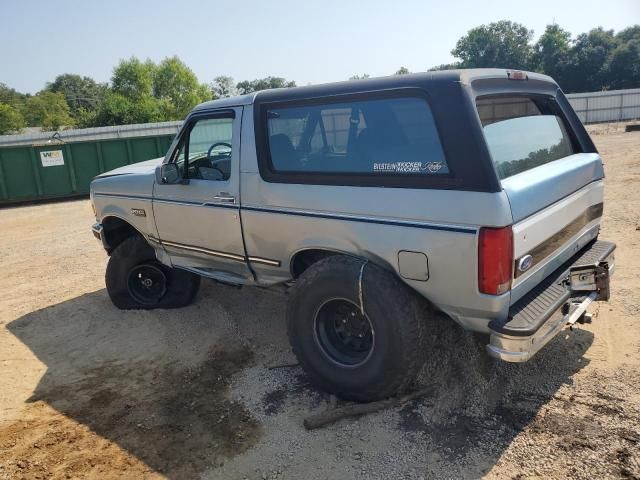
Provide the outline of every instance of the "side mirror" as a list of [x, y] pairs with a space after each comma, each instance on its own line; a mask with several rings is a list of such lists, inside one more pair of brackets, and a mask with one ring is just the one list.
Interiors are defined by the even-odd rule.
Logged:
[[167, 163], [161, 165], [156, 168], [156, 182], [159, 184], [174, 184], [181, 183], [182, 179], [177, 164], [173, 163]]

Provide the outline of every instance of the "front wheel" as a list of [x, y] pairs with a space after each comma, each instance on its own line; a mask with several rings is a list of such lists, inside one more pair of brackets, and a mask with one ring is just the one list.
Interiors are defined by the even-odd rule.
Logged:
[[318, 386], [344, 398], [359, 401], [372, 401], [396, 395], [411, 386], [424, 362], [425, 355], [423, 339], [427, 309], [424, 301], [395, 275], [360, 259], [343, 256], [332, 256], [316, 263], [303, 273], [291, 291], [287, 312], [288, 335], [294, 352], [302, 366]]
[[199, 288], [200, 277], [189, 272], [167, 267], [156, 260], [155, 253], [151, 247], [142, 237], [135, 236], [126, 239], [114, 250], [108, 262], [105, 277], [107, 290], [110, 297], [115, 306], [121, 309], [177, 308], [188, 305], [194, 298]]

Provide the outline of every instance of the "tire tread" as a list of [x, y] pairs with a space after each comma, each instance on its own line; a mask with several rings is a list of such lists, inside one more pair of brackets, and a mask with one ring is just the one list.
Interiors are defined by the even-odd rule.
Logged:
[[300, 363], [316, 384], [345, 398], [360, 401], [371, 401], [394, 396], [405, 391], [411, 387], [425, 361], [424, 338], [426, 332], [425, 317], [429, 318], [429, 308], [426, 301], [406, 285], [395, 275], [370, 262], [364, 267], [362, 280], [363, 300], [366, 309], [368, 289], [370, 294], [372, 281], [384, 290], [393, 293], [397, 318], [394, 319], [402, 344], [407, 347], [402, 349], [402, 358], [399, 363], [404, 367], [402, 371], [387, 375], [375, 385], [357, 392], [349, 391], [336, 391], [334, 386], [318, 375], [310, 368], [304, 355], [298, 347], [294, 329], [296, 320], [293, 313], [293, 306], [297, 298], [304, 295], [305, 291], [321, 281], [326, 272], [337, 269], [359, 273], [365, 259], [341, 255], [335, 255], [321, 260], [309, 267], [299, 278], [290, 291], [290, 299], [287, 309], [287, 332], [293, 352]]

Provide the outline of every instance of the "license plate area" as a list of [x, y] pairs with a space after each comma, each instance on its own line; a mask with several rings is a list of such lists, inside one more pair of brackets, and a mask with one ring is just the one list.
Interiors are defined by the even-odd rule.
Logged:
[[597, 300], [601, 301], [605, 301], [609, 300], [610, 292], [610, 269], [613, 265], [613, 254], [607, 259], [596, 264], [584, 265], [575, 265], [570, 267], [568, 281], [571, 291], [576, 293], [597, 292], [598, 294]]
[[570, 286], [572, 291], [580, 292], [585, 291], [593, 291], [597, 290], [597, 265], [581, 265], [579, 266], [574, 266], [570, 268], [569, 279]]

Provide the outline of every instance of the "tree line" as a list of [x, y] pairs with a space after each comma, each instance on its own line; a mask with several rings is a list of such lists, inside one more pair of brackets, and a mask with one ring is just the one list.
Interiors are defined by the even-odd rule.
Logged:
[[74, 127], [81, 128], [181, 120], [198, 104], [212, 99], [246, 93], [264, 89], [296, 86], [295, 82], [278, 77], [272, 77], [235, 83], [231, 77], [219, 76], [209, 84], [200, 83], [192, 70], [176, 56], [167, 58], [156, 64], [150, 60], [142, 61], [134, 57], [119, 62], [114, 69], [110, 83], [99, 83], [89, 77], [66, 73], [59, 75], [42, 90], [34, 95], [20, 93], [0, 82], [0, 134], [18, 133], [26, 127], [40, 127], [45, 130], [58, 130], [63, 127]]
[[556, 24], [548, 25], [538, 40], [532, 44], [534, 32], [522, 25], [511, 21], [501, 21], [473, 28], [466, 35], [459, 39], [451, 53], [458, 61], [451, 64], [441, 65], [430, 70], [461, 68], [505, 67], [540, 72], [552, 76], [566, 93], [582, 92], [640, 87], [640, 25], [634, 25], [616, 33], [599, 27], [572, 38], [571, 34]]
[[[274, 77], [236, 82], [229, 76], [218, 76], [208, 84], [200, 83], [194, 72], [176, 56], [155, 63], [150, 60], [142, 61], [134, 57], [119, 62], [115, 67], [109, 83], [99, 83], [89, 77], [66, 73], [58, 76], [35, 95], [23, 94], [0, 82], [0, 134], [18, 133], [28, 126], [52, 130], [68, 127], [80, 128], [166, 121], [183, 119], [194, 106], [208, 100], [249, 93], [263, 89], [295, 87], [296, 82], [279, 77]], [[532, 42], [534, 33], [523, 25], [509, 21], [500, 21], [474, 28], [458, 40], [451, 53], [457, 60], [451, 64], [439, 65], [428, 70], [463, 68], [503, 67], [541, 72], [552, 76], [566, 93], [640, 87], [640, 24], [616, 32], [599, 27], [572, 38], [571, 34], [556, 24], [548, 25], [537, 41]], [[407, 68], [402, 67], [394, 73], [399, 75], [411, 73]], [[349, 79], [369, 78], [367, 73]]]

